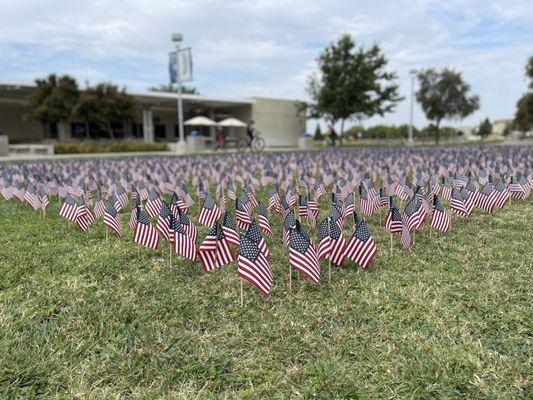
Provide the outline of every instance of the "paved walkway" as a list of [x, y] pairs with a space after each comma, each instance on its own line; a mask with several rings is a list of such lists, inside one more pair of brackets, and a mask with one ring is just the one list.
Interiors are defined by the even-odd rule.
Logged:
[[[13, 153], [6, 157], [0, 157], [0, 162], [15, 161], [21, 161], [26, 160], [30, 161], [41, 160], [53, 160], [76, 159], [110, 158], [133, 157], [140, 157], [163, 156], [172, 157], [204, 155], [213, 155], [217, 154], [221, 155], [226, 154], [232, 154], [238, 152], [234, 149], [228, 149], [230, 150], [221, 151], [209, 150], [181, 155], [175, 153], [170, 151], [133, 152], [109, 153], [95, 153], [73, 154], [57, 154], [53, 155]], [[296, 147], [279, 147], [274, 148], [268, 148], [263, 152], [272, 152], [297, 151]]]

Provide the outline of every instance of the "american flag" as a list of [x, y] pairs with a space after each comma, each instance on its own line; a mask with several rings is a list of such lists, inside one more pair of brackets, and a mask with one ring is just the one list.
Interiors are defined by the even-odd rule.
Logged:
[[133, 242], [137, 243], [145, 247], [155, 250], [158, 246], [160, 239], [156, 229], [152, 226], [147, 215], [143, 212], [140, 206], [136, 206], [136, 217], [137, 221], [134, 232], [133, 238]]
[[128, 223], [128, 227], [131, 229], [135, 229], [137, 222], [137, 208], [141, 208], [141, 203], [139, 195], [134, 198], [134, 207], [131, 212], [130, 215], [130, 219]]
[[171, 226], [171, 220], [176, 219], [173, 215], [168, 205], [162, 200], [157, 222], [156, 224], [156, 228], [162, 236], [164, 238], [168, 241], [172, 241], [173, 239], [170, 234]]
[[114, 205], [115, 209], [119, 212], [127, 205], [129, 201], [128, 196], [125, 190], [122, 186], [120, 186], [115, 190], [115, 194], [117, 199]]
[[496, 198], [496, 193], [494, 190], [493, 184], [487, 181], [487, 182], [478, 194], [476, 207], [481, 209], [486, 212], [491, 213], [495, 204]]
[[442, 179], [442, 183], [441, 190], [442, 196], [445, 200], [450, 201], [451, 201], [452, 191], [452, 189], [450, 185], [447, 180], [446, 181], [444, 177]]
[[48, 196], [45, 190], [42, 190], [41, 201], [41, 209], [45, 212], [50, 203]]
[[346, 200], [345, 207], [345, 213], [346, 215], [350, 215], [354, 213], [352, 212], [355, 212], [355, 203], [354, 194], [352, 193], [350, 193], [347, 198]]
[[318, 284], [320, 277], [320, 268], [317, 253], [307, 233], [297, 220], [296, 225], [290, 232], [289, 258], [291, 267], [309, 278], [313, 283]]
[[238, 246], [240, 241], [239, 234], [232, 216], [227, 210], [224, 214], [222, 229], [229, 243]]
[[366, 189], [362, 183], [359, 187], [360, 201], [360, 210], [362, 214], [368, 217], [372, 215], [374, 210], [373, 205], [368, 196], [368, 193]]
[[299, 194], [299, 199], [298, 216], [301, 218], [306, 218], [307, 216], [308, 211], [307, 208], [307, 198], [305, 195], [301, 194], [300, 196]]
[[77, 213], [77, 205], [74, 199], [69, 195], [67, 195], [60, 209], [59, 214], [62, 217], [67, 219], [68, 220], [75, 222], [76, 217]]
[[87, 208], [82, 196], [80, 198], [77, 207], [77, 211], [75, 219], [75, 222], [82, 231], [87, 231], [90, 225], [94, 224], [95, 218], [91, 211]]
[[317, 234], [318, 240], [318, 258], [319, 260], [328, 258], [331, 252], [331, 240], [329, 232], [329, 218], [324, 218], [319, 225]]
[[413, 196], [409, 202], [406, 205], [404, 212], [403, 219], [409, 228], [410, 231], [414, 229], [421, 224], [421, 217], [423, 214], [423, 210], [421, 210], [421, 204], [417, 196]]
[[399, 210], [396, 205], [392, 196], [391, 196], [389, 201], [390, 205], [389, 210], [385, 224], [386, 228], [392, 233], [396, 233], [400, 234], [402, 231], [402, 227], [403, 221]]
[[277, 185], [271, 190], [271, 192], [269, 196], [269, 202], [268, 209], [272, 209], [276, 210], [280, 202], [280, 196]]
[[231, 200], [235, 201], [237, 197], [236, 196], [235, 186], [232, 180], [228, 182], [227, 191], [228, 196]]
[[233, 261], [234, 257], [230, 250], [228, 242], [222, 229], [217, 225], [212, 228], [198, 249], [198, 257], [205, 271], [208, 272], [228, 264]]
[[379, 206], [380, 208], [384, 207], [388, 207], [388, 200], [389, 200], [386, 194], [384, 189], [381, 187], [379, 191]]
[[205, 226], [212, 226], [217, 223], [221, 216], [220, 209], [216, 205], [209, 195], [206, 195], [197, 221]]
[[295, 191], [292, 189], [288, 191], [286, 195], [286, 201], [289, 206], [290, 207], [294, 206], [297, 200], [297, 196]]
[[356, 228], [350, 240], [346, 246], [345, 253], [347, 257], [363, 268], [367, 269], [375, 256], [377, 251], [376, 245], [364, 220], [360, 219], [354, 213], [354, 218], [356, 222]]
[[494, 188], [495, 192], [496, 192], [495, 197], [495, 203], [493, 204], [499, 208], [503, 208], [510, 198], [510, 194], [508, 190], [505, 186], [503, 180], [500, 178], [498, 182], [496, 184]]
[[410, 233], [410, 229], [407, 223], [404, 218], [403, 222], [401, 236], [400, 241], [402, 245], [406, 248], [410, 247], [412, 243], [412, 238]]
[[461, 190], [461, 194], [463, 197], [463, 204], [464, 204], [469, 216], [470, 216], [476, 203], [477, 203], [476, 196], [477, 192], [472, 192], [468, 191], [466, 187], [462, 189]]
[[258, 217], [259, 225], [261, 231], [270, 237], [272, 237], [272, 232], [269, 221], [268, 216], [268, 212], [265, 206], [262, 202], [259, 202], [258, 206], [258, 210], [259, 218]]
[[139, 183], [137, 186], [137, 191], [139, 195], [141, 201], [144, 201], [148, 199], [148, 191], [146, 187], [143, 182], [139, 182]]
[[97, 195], [97, 200], [94, 207], [94, 214], [96, 218], [101, 218], [104, 216], [105, 208], [105, 202], [103, 198], [102, 197], [100, 190], [98, 190]]
[[263, 253], [267, 259], [269, 259], [270, 253], [266, 243], [261, 233], [257, 220], [253, 219], [246, 233], [247, 237], [255, 242]]
[[453, 187], [452, 191], [451, 200], [450, 202], [452, 210], [453, 211], [457, 214], [465, 218], [469, 216], [469, 214], [468, 210], [465, 205], [464, 202], [463, 196], [459, 190]]
[[339, 266], [343, 264], [346, 258], [346, 251], [345, 253], [346, 245], [346, 241], [342, 234], [342, 230], [337, 221], [330, 213], [329, 222], [330, 235], [331, 245], [331, 252], [330, 256], [331, 258], [331, 262]]
[[325, 188], [322, 182], [320, 182], [316, 185], [315, 190], [315, 197], [317, 203], [323, 195], [324, 196], [327, 193]]
[[268, 261], [255, 242], [243, 234], [240, 238], [240, 242], [238, 258], [238, 274], [240, 277], [254, 286], [260, 291], [266, 295], [269, 294], [272, 286], [273, 276], [271, 268]]
[[242, 203], [241, 199], [237, 199], [236, 202], [236, 213], [237, 227], [244, 230], [248, 229], [249, 225], [251, 224], [251, 220], [250, 215], [245, 205], [245, 204]]
[[485, 186], [488, 182], [488, 175], [485, 170], [481, 169], [478, 173], [478, 182], [481, 186]]
[[307, 214], [307, 218], [310, 225], [314, 228], [316, 225], [316, 221], [319, 213], [319, 209], [316, 201], [309, 195], [308, 197], [307, 204], [308, 211]]
[[468, 182], [467, 178], [463, 175], [458, 172], [456, 172], [453, 177], [453, 186], [454, 188], [459, 189], [466, 186]]
[[170, 228], [172, 231], [173, 240], [172, 241], [174, 245], [174, 252], [192, 261], [196, 260], [197, 249], [196, 246], [195, 241], [187, 232], [185, 228], [177, 219], [172, 217], [170, 224]]
[[39, 209], [41, 206], [41, 202], [37, 193], [36, 192], [35, 186], [30, 182], [27, 187], [24, 197], [25, 201], [35, 210]]
[[104, 216], [103, 221], [105, 226], [106, 226], [118, 235], [118, 236], [122, 236], [120, 224], [120, 220], [119, 215], [112, 203], [108, 201], [106, 208], [104, 212]]
[[409, 188], [406, 182], [406, 178], [404, 176], [397, 184], [396, 186], [395, 193], [401, 200], [406, 201], [409, 199]]
[[151, 218], [153, 218], [158, 215], [161, 208], [161, 204], [162, 202], [157, 193], [153, 190], [151, 190], [149, 196], [148, 195], [148, 200], [145, 206], [146, 211], [150, 217]]
[[[512, 198], [523, 200], [527, 197], [528, 193], [527, 191], [526, 193], [526, 189], [519, 181], [518, 182], [514, 176], [511, 176], [511, 181], [508, 187], [508, 190]], [[26, 194], [29, 193], [27, 189]], [[29, 185], [28, 188], [29, 190]]]
[[294, 228], [296, 222], [295, 216], [293, 210], [290, 210], [285, 216], [283, 223], [282, 240], [285, 247], [289, 247], [290, 230]]
[[440, 200], [436, 194], [433, 198], [433, 210], [432, 217], [430, 225], [434, 228], [446, 233], [449, 229], [451, 224], [451, 220], [449, 216], [444, 209], [442, 204]]
[[186, 232], [191, 238], [195, 243], [198, 235], [198, 229], [191, 221], [187, 215], [179, 209], [178, 208], [179, 214], [179, 222], [181, 226], [183, 226]]

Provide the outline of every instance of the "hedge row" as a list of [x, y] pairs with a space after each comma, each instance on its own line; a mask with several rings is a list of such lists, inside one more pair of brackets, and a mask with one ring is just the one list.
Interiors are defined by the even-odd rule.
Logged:
[[68, 154], [91, 153], [104, 153], [127, 152], [163, 151], [167, 150], [167, 143], [124, 142], [91, 143], [79, 142], [56, 142], [54, 145], [55, 154]]

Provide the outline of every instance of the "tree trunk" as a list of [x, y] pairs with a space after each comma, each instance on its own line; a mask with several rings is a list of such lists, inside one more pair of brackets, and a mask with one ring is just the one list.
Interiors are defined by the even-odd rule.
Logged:
[[115, 138], [113, 130], [110, 122], [108, 122], [107, 125], [108, 134], [111, 140], [114, 140]]
[[440, 123], [440, 120], [437, 120], [436, 123], [436, 133], [435, 131], [436, 137], [436, 145], [439, 145], [440, 133], [439, 127]]
[[344, 125], [345, 119], [341, 119], [341, 128], [340, 137], [339, 139], [341, 146], [343, 142], [342, 139], [343, 141], [344, 131]]

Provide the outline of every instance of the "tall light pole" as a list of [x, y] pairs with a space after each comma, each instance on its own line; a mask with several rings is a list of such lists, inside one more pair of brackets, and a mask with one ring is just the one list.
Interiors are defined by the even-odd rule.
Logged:
[[416, 69], [412, 69], [408, 72], [410, 73], [411, 81], [411, 89], [410, 110], [410, 120], [408, 132], [408, 144], [412, 145], [413, 143], [413, 120], [414, 98], [414, 93], [415, 79], [418, 72]]
[[171, 36], [172, 41], [175, 43], [176, 49], [176, 71], [177, 93], [178, 122], [178, 130], [179, 134], [178, 149], [182, 151], [184, 150], [185, 146], [184, 132], [183, 125], [183, 115], [182, 94], [181, 75], [179, 59], [180, 44], [183, 39], [183, 35], [180, 33], [173, 33]]

